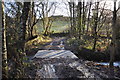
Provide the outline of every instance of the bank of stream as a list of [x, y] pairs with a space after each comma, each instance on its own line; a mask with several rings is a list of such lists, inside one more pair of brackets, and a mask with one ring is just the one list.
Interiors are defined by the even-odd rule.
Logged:
[[[69, 46], [66, 44], [66, 40], [68, 40], [64, 37], [55, 37], [54, 37], [52, 42], [51, 40], [51, 42], [46, 44], [39, 49], [44, 50], [66, 50], [67, 48], [67, 51]], [[96, 62], [82, 58], [77, 55], [80, 60], [84, 60], [81, 62], [86, 65], [91, 69], [91, 68], [95, 68], [97, 70], [109, 75], [109, 66], [108, 68], [109, 63], [107, 62]], [[116, 73], [115, 71], [115, 75], [118, 75], [116, 76], [120, 78], [119, 74], [120, 76], [120, 67], [119, 69], [120, 65], [120, 62], [115, 62], [114, 65], [115, 67], [116, 65], [115, 69]], [[31, 61], [34, 55], [26, 56], [30, 59], [28, 60]], [[73, 51], [73, 48], [69, 48], [69, 50], [76, 54], [77, 53]], [[75, 46], [72, 47], [77, 48]], [[81, 53], [80, 51], [79, 53]], [[83, 54], [85, 54], [84, 52]]]
[[[66, 37], [53, 37], [53, 40], [50, 43], [48, 43], [39, 48], [39, 49], [37, 49], [36, 51], [38, 50], [64, 50], [65, 49], [65, 50], [69, 50], [72, 51], [73, 53], [75, 53], [76, 56], [78, 56], [81, 59], [82, 58], [85, 59], [85, 60], [94, 61], [97, 63], [101, 65], [109, 65], [109, 62], [108, 61], [100, 61], [99, 59], [98, 61], [95, 61], [96, 60], [99, 58], [95, 56], [99, 56], [101, 60], [101, 56], [102, 56], [102, 59], [106, 59], [107, 58], [105, 54], [104, 55], [99, 55], [104, 53], [99, 53], [99, 52], [97, 52], [94, 55], [92, 50], [89, 50], [84, 48], [80, 50], [79, 49], [78, 50], [76, 46], [69, 47], [68, 44], [66, 44], [67, 38]], [[120, 67], [120, 61], [114, 62], [114, 66], [119, 66]], [[29, 60], [31, 60], [35, 54], [32, 55], [29, 55], [27, 56]], [[103, 57], [105, 55], [105, 57]], [[79, 50], [79, 51], [78, 51]], [[108, 56], [108, 55], [107, 55]], [[97, 58], [97, 59], [96, 59]], [[108, 59], [109, 60], [109, 59]]]

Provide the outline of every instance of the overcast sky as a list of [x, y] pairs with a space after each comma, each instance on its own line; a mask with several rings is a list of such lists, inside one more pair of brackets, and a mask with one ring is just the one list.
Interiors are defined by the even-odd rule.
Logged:
[[[69, 10], [69, 6], [67, 1], [69, 0], [59, 0], [59, 4], [57, 4], [57, 7], [54, 15], [60, 15], [69, 16], [70, 15]], [[108, 9], [113, 10], [113, 1], [111, 0], [106, 0], [106, 3], [105, 9]], [[105, 0], [102, 1], [103, 0], [99, 0], [101, 1], [100, 5], [102, 8], [103, 6], [103, 5], [105, 1]], [[50, 0], [51, 2], [54, 1], [58, 2], [58, 0]], [[118, 0], [117, 3], [117, 9], [118, 7], [118, 1], [120, 4], [120, 0]], [[77, 0], [76, 1], [77, 4]], [[86, 1], [88, 0], [84, 0]], [[91, 0], [89, 0], [89, 1], [90, 1]], [[92, 1], [93, 1], [94, 0], [92, 0]], [[68, 5], [65, 5], [66, 4]], [[75, 1], [75, 0], [74, 0], [74, 1]]]
[[[54, 15], [60, 15], [69, 16], [70, 15], [69, 11], [69, 7], [68, 2], [61, 2], [57, 3], [57, 5]], [[54, 14], [52, 12], [49, 14]]]
[[[56, 7], [55, 13], [53, 14], [53, 11], [52, 11], [49, 14], [50, 17], [51, 15], [63, 15], [63, 16], [69, 16], [71, 14], [69, 13], [69, 5], [68, 5], [68, 1], [70, 1], [70, 0], [48, 0], [49, 2], [57, 2], [57, 5], [56, 5], [57, 7]], [[99, 1], [102, 1], [101, 4], [102, 7], [104, 3], [104, 1], [106, 1], [106, 6], [105, 7], [107, 9], [113, 10], [113, 0], [103, 0], [103, 1], [102, 0], [99, 0]], [[22, 2], [22, 1], [30, 1], [30, 0], [15, 0], [20, 2], [21, 1]], [[3, 0], [7, 2], [9, 2], [9, 1], [11, 2], [14, 1], [14, 0]], [[78, 3], [79, 0], [73, 0], [74, 2], [76, 2], [76, 5]], [[87, 2], [87, 1], [92, 1], [92, 2], [96, 0], [83, 0]], [[117, 7], [118, 7], [118, 2], [120, 2], [120, 0], [117, 0]], [[34, 0], [36, 2], [41, 0]], [[45, 1], [45, 0], [44, 0]], [[72, 0], [71, 1], [72, 1]], [[98, 0], [97, 0], [98, 1]], [[119, 3], [120, 4], [120, 3]]]

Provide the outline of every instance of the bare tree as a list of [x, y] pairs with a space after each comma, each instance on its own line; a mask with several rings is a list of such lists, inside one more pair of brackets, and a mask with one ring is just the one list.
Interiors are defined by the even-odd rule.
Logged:
[[70, 22], [71, 26], [70, 31], [72, 35], [72, 32], [73, 28], [72, 30], [73, 26], [72, 15], [72, 2], [68, 2], [69, 4], [70, 16]]
[[97, 33], [98, 21], [98, 12], [99, 8], [98, 10], [99, 6], [99, 2], [97, 2], [95, 6], [96, 7], [95, 11], [94, 20], [93, 30], [94, 28], [94, 41], [93, 45], [94, 43], [93, 47], [93, 51], [95, 51], [97, 39]]
[[111, 44], [112, 50], [110, 54], [110, 65], [109, 63], [110, 67], [111, 67], [115, 66], [113, 65], [114, 61], [114, 59], [116, 51], [116, 29], [117, 31], [116, 25], [117, 15], [116, 2], [118, 0], [114, 0], [114, 8], [113, 15], [112, 28], [113, 32], [112, 33], [112, 43]]
[[[35, 10], [35, 7], [37, 7], [35, 4], [35, 2], [31, 2], [30, 9], [28, 17], [28, 27], [27, 25], [28, 29], [28, 38], [32, 38], [33, 37], [33, 33], [34, 27], [37, 23], [39, 20], [40, 17], [41, 19], [41, 14], [39, 14], [39, 16], [37, 14], [38, 10], [39, 9]], [[38, 18], [36, 17], [38, 16]]]
[[[41, 2], [42, 8], [42, 19], [44, 32], [44, 35], [48, 35], [49, 33], [49, 32], [51, 25], [52, 21], [53, 22], [49, 17], [48, 15], [49, 13], [53, 7], [54, 5], [55, 7], [55, 2], [48, 3], [50, 2], [46, 1], [43, 1]], [[53, 11], [54, 14], [56, 8], [56, 6]]]
[[76, 2], [73, 1], [69, 2], [70, 15], [70, 19], [71, 27], [71, 33], [75, 38], [77, 33], [76, 32], [76, 23], [77, 23], [76, 19], [77, 19], [76, 15], [77, 13], [76, 12], [77, 8], [75, 3]]
[[28, 18], [28, 14], [30, 9], [30, 2], [24, 2], [24, 4], [21, 17], [21, 25], [20, 29], [21, 27], [20, 31], [21, 29], [20, 38], [20, 48], [23, 52], [24, 50], [25, 43], [26, 37], [26, 23]]
[[78, 28], [79, 32], [78, 30], [79, 36], [79, 40], [81, 37], [81, 30], [82, 22], [81, 24], [82, 12], [82, 2], [78, 2], [78, 12], [79, 10], [78, 15]]
[[90, 17], [91, 9], [92, 3], [91, 1], [89, 7], [88, 11], [88, 15], [87, 18], [88, 16], [87, 21], [87, 28], [86, 33], [88, 33], [89, 29]]

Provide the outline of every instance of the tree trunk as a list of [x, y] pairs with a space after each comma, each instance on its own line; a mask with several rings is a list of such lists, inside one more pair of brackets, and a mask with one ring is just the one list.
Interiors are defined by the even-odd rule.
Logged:
[[21, 29], [20, 41], [21, 39], [20, 44], [20, 48], [24, 53], [25, 42], [26, 36], [25, 38], [26, 34], [26, 23], [27, 21], [30, 8], [30, 2], [24, 2], [24, 4], [21, 17], [21, 25], [22, 23], [21, 27], [20, 31]]
[[69, 2], [69, 6], [70, 14], [70, 22], [71, 26], [70, 31], [71, 35], [70, 35], [72, 38], [72, 32], [73, 34], [72, 29], [73, 31], [73, 27], [72, 14], [72, 2]]
[[111, 51], [110, 56], [110, 61], [109, 66], [112, 67], [114, 66], [113, 62], [114, 64], [114, 60], [116, 49], [116, 22], [117, 14], [116, 5], [116, 1], [114, 1], [114, 5], [113, 18], [112, 31], [113, 29], [112, 38], [112, 43], [110, 43], [114, 45], [112, 46], [113, 50], [112, 48], [113, 51]]
[[3, 78], [7, 78], [8, 76], [8, 71], [7, 58], [7, 52], [6, 39], [6, 19], [4, 11], [4, 2], [3, 5], [0, 1], [0, 6], [2, 10], [2, 29], [3, 27], [2, 32], [2, 37], [3, 35], [2, 40], [3, 42], [2, 47], [3, 48], [2, 51], [3, 49], [2, 53], [3, 51], [2, 56], [2, 65], [3, 69], [2, 70]]
[[89, 25], [90, 19], [90, 12], [92, 4], [92, 2], [90, 2], [90, 4], [88, 14], [87, 25], [87, 29], [86, 33], [88, 33], [89, 29]]
[[94, 12], [96, 12], [94, 16], [95, 17], [94, 20], [94, 27], [93, 31], [94, 29], [94, 33], [93, 36], [94, 34], [94, 38], [93, 49], [91, 50], [95, 51], [96, 47], [97, 37], [97, 33], [98, 21], [98, 10], [99, 2], [97, 2], [96, 9], [96, 11]]
[[[44, 32], [44, 33], [42, 34], [47, 35], [49, 34], [50, 24], [49, 26], [50, 18], [49, 19], [48, 15], [51, 9], [54, 4], [55, 3], [51, 3], [51, 5], [47, 4], [50, 2], [47, 1], [46, 3], [42, 3], [42, 10], [43, 20], [42, 18]], [[49, 9], [48, 10], [48, 8], [49, 8]]]
[[28, 17], [28, 36], [29, 34], [28, 38], [33, 37], [33, 28], [35, 24], [36, 18], [36, 14], [34, 12], [34, 2], [31, 2], [30, 9]]
[[75, 16], [76, 18], [75, 13], [75, 3], [73, 1], [72, 6], [73, 10], [72, 8], [73, 13], [72, 16], [73, 16], [72, 21], [73, 19], [72, 23], [73, 21], [73, 31], [72, 29], [74, 37], [76, 37], [76, 20]]
[[84, 35], [85, 29], [85, 2], [83, 2], [83, 10], [82, 8], [83, 13], [82, 20], [82, 25], [83, 33]]
[[[1, 22], [0, 20], [0, 45], [2, 45], [2, 22], [4, 21]], [[0, 66], [2, 66], [2, 46], [0, 48]], [[2, 10], [3, 12], [2, 7], [2, 2], [0, 2], [0, 16], [2, 16]], [[1, 73], [2, 69], [1, 67], [0, 70], [0, 75], [2, 75], [2, 71]], [[0, 79], [2, 79], [2, 76], [0, 76]], [[2, 20], [2, 19], [1, 18], [1, 20]]]
[[81, 16], [82, 12], [81, 14], [82, 7], [82, 3], [80, 2], [78, 2], [78, 12], [79, 10], [78, 15], [78, 27], [79, 31], [78, 29], [79, 37], [80, 40], [81, 38]]

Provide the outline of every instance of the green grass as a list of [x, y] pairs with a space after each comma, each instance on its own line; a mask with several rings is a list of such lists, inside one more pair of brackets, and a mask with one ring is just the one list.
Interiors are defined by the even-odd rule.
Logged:
[[64, 31], [69, 30], [69, 23], [66, 21], [54, 21], [51, 28], [51, 31], [54, 31], [55, 33], [59, 32], [63, 32]]
[[[68, 30], [69, 30], [70, 26], [70, 23], [68, 21], [64, 21], [56, 20], [58, 21], [53, 21], [50, 31], [52, 32], [53, 30], [55, 34], [56, 33], [63, 32], [64, 30], [64, 32]], [[43, 32], [42, 21], [39, 21], [36, 26], [37, 26], [37, 32], [39, 33]]]

